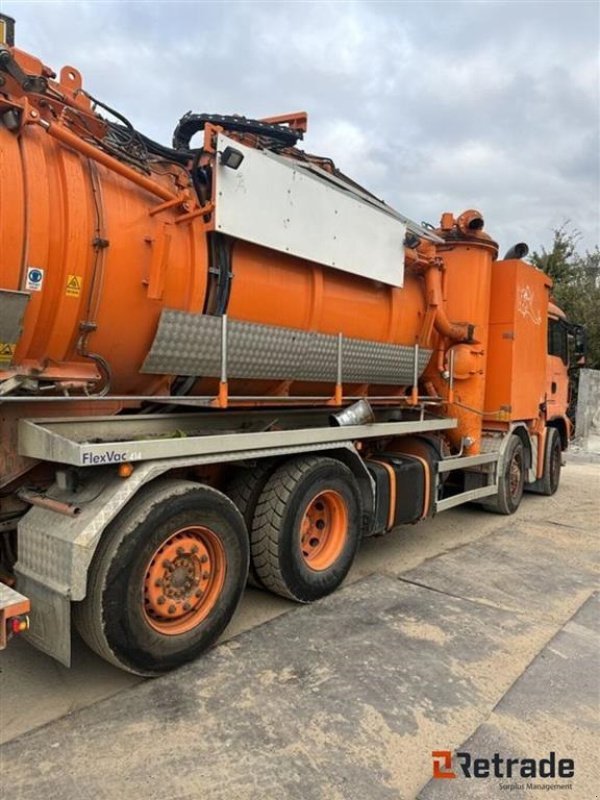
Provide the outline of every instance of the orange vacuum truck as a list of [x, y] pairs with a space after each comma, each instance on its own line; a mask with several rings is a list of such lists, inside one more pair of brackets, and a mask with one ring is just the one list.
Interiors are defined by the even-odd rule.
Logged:
[[377, 536], [469, 501], [502, 515], [516, 512], [525, 490], [551, 495], [558, 489], [562, 452], [568, 446], [568, 355], [573, 329], [551, 299], [549, 277], [525, 262], [526, 246], [518, 243], [501, 261], [480, 212], [444, 213], [438, 228], [410, 221], [339, 171], [331, 160], [299, 149], [308, 122], [302, 113], [264, 119], [189, 113], [179, 121], [169, 148], [138, 132], [126, 118], [87, 93], [77, 68], [65, 65], [58, 76], [37, 58], [14, 47], [14, 22], [5, 16], [0, 21], [0, 516], [2, 644], [17, 632], [65, 664], [70, 662], [72, 621], [88, 645], [110, 662], [139, 675], [157, 675], [197, 656], [218, 639], [236, 609], [247, 581], [305, 604], [336, 590], [350, 568], [362, 537]]

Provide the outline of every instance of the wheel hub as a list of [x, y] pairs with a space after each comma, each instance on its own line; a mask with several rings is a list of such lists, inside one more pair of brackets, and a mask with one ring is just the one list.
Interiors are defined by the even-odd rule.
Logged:
[[225, 557], [223, 548], [217, 535], [206, 527], [189, 527], [176, 532], [167, 538], [155, 552], [147, 567], [143, 590], [143, 605], [144, 615], [149, 625], [159, 632], [171, 635], [183, 633], [194, 627], [206, 617], [216, 602], [223, 584], [225, 572]]
[[332, 565], [340, 555], [343, 549], [347, 538], [348, 522], [348, 515], [346, 503], [340, 494], [332, 490], [327, 490], [316, 495], [306, 508], [301, 524], [300, 534], [302, 555], [307, 565], [312, 569], [318, 571], [326, 569]]
[[521, 475], [522, 471], [520, 458], [515, 456], [511, 461], [509, 473], [509, 480], [510, 492], [513, 497], [517, 495], [519, 491], [521, 480]]

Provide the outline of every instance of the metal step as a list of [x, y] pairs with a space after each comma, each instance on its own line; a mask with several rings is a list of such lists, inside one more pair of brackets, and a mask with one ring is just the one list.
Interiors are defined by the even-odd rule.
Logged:
[[470, 490], [449, 497], [436, 502], [436, 513], [462, 504], [497, 494], [498, 488], [497, 484], [490, 485]]
[[473, 456], [468, 456], [452, 457], [439, 462], [438, 467], [438, 473], [449, 472], [458, 469], [464, 469], [485, 464], [496, 463], [499, 457], [499, 452], [492, 452], [490, 453], [483, 453]]

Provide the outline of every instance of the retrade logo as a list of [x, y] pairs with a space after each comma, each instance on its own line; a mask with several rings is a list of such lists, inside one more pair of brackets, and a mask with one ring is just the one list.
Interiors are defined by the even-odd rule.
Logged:
[[445, 750], [437, 750], [432, 751], [433, 765], [433, 777], [440, 779], [451, 779], [456, 778], [456, 774], [452, 769], [452, 755], [451, 751]]
[[432, 755], [432, 770], [433, 778], [440, 779], [452, 779], [457, 777], [457, 771], [463, 778], [538, 778], [551, 779], [558, 778], [563, 779], [574, 778], [575, 772], [575, 764], [573, 759], [567, 758], [557, 758], [555, 751], [551, 751], [548, 756], [539, 759], [526, 757], [522, 758], [507, 758], [495, 752], [491, 758], [485, 757], [474, 757], [470, 752], [457, 752], [454, 756], [450, 750], [433, 750]]

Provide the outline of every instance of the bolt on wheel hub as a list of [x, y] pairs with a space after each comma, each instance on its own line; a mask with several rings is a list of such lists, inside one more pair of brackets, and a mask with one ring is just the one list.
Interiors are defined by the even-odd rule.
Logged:
[[513, 497], [517, 495], [520, 486], [522, 469], [520, 458], [515, 456], [512, 460], [510, 465], [509, 478], [510, 493]]
[[318, 493], [307, 506], [301, 522], [300, 536], [301, 540], [301, 550], [304, 561], [312, 570], [319, 571], [327, 569], [337, 560], [342, 552], [347, 539], [348, 525], [348, 512], [345, 500], [339, 493], [333, 490], [328, 490]]
[[154, 630], [167, 635], [175, 635], [187, 632], [200, 623], [212, 610], [221, 592], [225, 578], [226, 562], [225, 552], [218, 536], [212, 530], [199, 526], [191, 526], [173, 533], [157, 548], [146, 569], [143, 587], [143, 611], [146, 621]]

